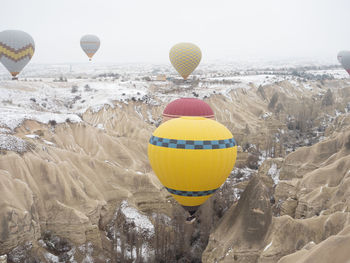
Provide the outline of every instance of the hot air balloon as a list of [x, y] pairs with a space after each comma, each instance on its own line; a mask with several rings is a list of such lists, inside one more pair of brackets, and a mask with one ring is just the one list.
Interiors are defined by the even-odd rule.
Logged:
[[350, 51], [340, 51], [337, 56], [338, 60], [346, 71], [350, 74]]
[[6, 30], [1, 32], [0, 33], [0, 61], [13, 76], [13, 80], [17, 79], [16, 75], [17, 76], [21, 71], [28, 63], [31, 59], [34, 53], [35, 49], [35, 44], [33, 39], [30, 35], [25, 32], [17, 30]]
[[81, 38], [80, 43], [81, 47], [85, 53], [86, 53], [89, 58], [90, 61], [99, 48], [100, 46], [100, 41], [98, 37], [94, 35], [85, 35]]
[[171, 63], [178, 73], [186, 80], [190, 74], [194, 71], [199, 64], [201, 60], [201, 55], [202, 57], [201, 51], [198, 46], [195, 45], [191, 43], [178, 43], [172, 47], [169, 53], [169, 56]]
[[338, 51], [337, 58], [338, 62], [341, 63], [341, 59], [344, 54], [346, 54], [347, 51], [343, 50], [339, 52]]
[[237, 146], [232, 134], [226, 127], [216, 121], [201, 117], [180, 117], [168, 121], [160, 125], [154, 132], [148, 144], [148, 157], [152, 168], [156, 175], [164, 186], [172, 195], [176, 201], [192, 214], [222, 185], [234, 167], [237, 153]]
[[163, 122], [164, 122], [173, 118], [177, 118], [183, 116], [197, 116], [204, 117], [212, 119], [214, 118], [214, 113], [210, 106], [205, 102], [202, 100], [194, 98], [181, 98], [173, 101], [167, 105], [163, 112]]

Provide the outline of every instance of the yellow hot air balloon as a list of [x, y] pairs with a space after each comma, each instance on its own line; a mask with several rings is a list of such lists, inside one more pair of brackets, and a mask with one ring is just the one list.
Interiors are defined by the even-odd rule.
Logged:
[[232, 134], [225, 126], [213, 120], [201, 117], [180, 117], [166, 122], [159, 126], [154, 132], [149, 142], [148, 149], [148, 155], [151, 166], [160, 181], [176, 200], [179, 203], [192, 214], [203, 203], [223, 184], [233, 168], [235, 163], [237, 152], [237, 146]]
[[194, 71], [199, 64], [201, 60], [202, 55], [201, 51], [198, 46], [195, 45], [191, 43], [178, 43], [172, 47], [169, 53], [169, 57], [171, 62], [173, 66], [180, 75], [186, 80], [190, 74]]

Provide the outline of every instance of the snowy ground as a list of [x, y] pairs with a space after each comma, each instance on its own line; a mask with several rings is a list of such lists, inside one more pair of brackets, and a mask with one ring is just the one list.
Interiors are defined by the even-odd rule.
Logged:
[[[226, 95], [233, 89], [242, 88], [248, 89], [254, 86], [266, 85], [285, 80], [295, 84], [297, 78], [289, 71], [284, 68], [279, 69], [271, 65], [271, 69], [238, 70], [232, 65], [203, 65], [195, 72], [194, 76], [198, 81], [183, 82], [169, 65], [112, 65], [108, 64], [100, 65], [93, 63], [89, 64], [68, 64], [50, 65], [30, 64], [19, 77], [20, 81], [11, 81], [8, 73], [0, 66], [0, 133], [10, 133], [26, 119], [32, 119], [42, 123], [53, 121], [60, 123], [67, 121], [80, 123], [82, 114], [87, 110], [97, 111], [107, 104], [114, 108], [118, 103], [127, 103], [131, 100], [144, 102], [156, 105], [162, 102], [169, 102], [179, 97], [192, 97], [205, 98], [215, 93]], [[322, 69], [303, 71], [314, 76], [321, 76], [326, 74], [335, 78], [347, 78], [347, 73], [343, 70], [336, 67], [332, 69], [328, 66]], [[157, 77], [162, 74], [166, 75], [167, 81], [156, 81]], [[303, 88], [312, 89], [306, 82]]]

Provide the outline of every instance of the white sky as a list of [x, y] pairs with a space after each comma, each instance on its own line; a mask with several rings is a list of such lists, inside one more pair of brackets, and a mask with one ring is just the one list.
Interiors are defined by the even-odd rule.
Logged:
[[32, 35], [36, 43], [36, 52], [32, 61], [39, 63], [86, 62], [87, 58], [80, 48], [79, 39], [84, 34], [96, 34], [101, 40], [101, 46], [94, 58], [96, 62], [112, 62], [116, 63], [141, 62], [168, 63], [168, 50], [178, 42], [193, 42], [201, 48], [204, 62], [219, 60], [236, 61], [234, 60], [307, 58], [324, 59], [336, 62], [336, 55], [339, 50], [350, 49], [350, 0], [0, 0], [0, 31], [8, 29], [17, 29], [25, 31]]

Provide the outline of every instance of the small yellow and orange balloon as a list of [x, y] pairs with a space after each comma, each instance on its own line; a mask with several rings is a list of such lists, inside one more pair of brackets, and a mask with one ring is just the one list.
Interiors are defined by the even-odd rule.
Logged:
[[194, 71], [199, 64], [201, 60], [202, 54], [200, 48], [194, 44], [190, 43], [178, 43], [172, 47], [169, 53], [169, 56], [171, 63], [178, 73], [186, 80], [190, 74]]
[[206, 201], [226, 180], [233, 168], [236, 160], [237, 152], [237, 146], [232, 134], [225, 126], [211, 119], [200, 117], [180, 117], [168, 121], [160, 125], [154, 132], [149, 142], [148, 149], [148, 155], [151, 166], [159, 180], [172, 195], [176, 201], [182, 205], [187, 210], [191, 212], [196, 211], [198, 207]]

